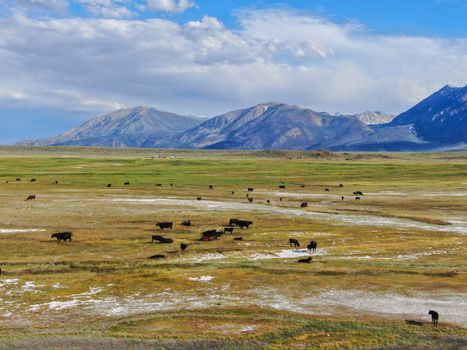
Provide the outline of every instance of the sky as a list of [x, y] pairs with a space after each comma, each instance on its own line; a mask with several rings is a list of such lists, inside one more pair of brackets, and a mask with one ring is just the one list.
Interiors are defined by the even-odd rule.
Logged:
[[399, 114], [447, 84], [461, 86], [467, 85], [467, 0], [293, 0], [289, 1], [203, 0], [0, 0], [0, 144], [10, 144], [23, 139], [39, 138], [55, 135], [98, 115], [115, 109], [144, 105], [175, 113], [207, 117], [273, 100], [333, 113], [354, 113], [370, 110]]

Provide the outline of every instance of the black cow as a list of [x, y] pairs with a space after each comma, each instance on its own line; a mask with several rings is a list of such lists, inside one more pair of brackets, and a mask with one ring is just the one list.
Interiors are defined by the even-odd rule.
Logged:
[[316, 252], [317, 248], [317, 242], [315, 241], [311, 241], [307, 246], [307, 250], [311, 252]]
[[185, 251], [188, 246], [188, 244], [182, 243], [181, 242], [180, 247], [181, 251]]
[[281, 189], [285, 189], [287, 187], [284, 185], [279, 185], [278, 187]]
[[253, 202], [253, 198], [248, 198], [249, 203], [252, 203]]
[[130, 185], [130, 182], [125, 182], [124, 185]]
[[339, 187], [342, 188], [345, 186], [343, 184], [339, 184]]
[[302, 208], [306, 208], [308, 206], [307, 202], [302, 202], [300, 206]]
[[212, 241], [217, 239], [224, 233], [221, 231], [213, 230], [209, 230], [202, 233], [201, 241]]
[[432, 323], [434, 327], [437, 327], [438, 326], [439, 314], [439, 313], [433, 310], [431, 310], [427, 313], [431, 315], [432, 319]]
[[202, 200], [202, 197], [198, 196], [197, 199], [198, 201]]
[[311, 263], [312, 259], [312, 257], [308, 257], [308, 258], [299, 259], [298, 262], [299, 263]]
[[181, 225], [184, 226], [190, 226], [192, 225], [191, 220], [186, 220], [188, 221], [182, 221]]
[[30, 182], [36, 182], [36, 180], [37, 179], [34, 178], [30, 179]]
[[325, 188], [325, 191], [328, 192], [330, 191], [329, 188]]
[[170, 185], [170, 187], [173, 187], [174, 186], [172, 182]]
[[341, 200], [344, 200], [344, 196], [343, 197], [342, 195]]
[[364, 194], [360, 191], [356, 191], [352, 193], [355, 195], [358, 195], [363, 196]]
[[37, 199], [36, 198], [36, 195], [29, 195], [26, 199], [26, 201], [33, 200]]
[[148, 258], [151, 259], [164, 259], [165, 257], [166, 256], [161, 254], [158, 254], [154, 255]]
[[281, 198], [280, 196], [280, 202], [284, 201], [283, 200], [282, 196]]
[[157, 225], [156, 226], [160, 228], [161, 230], [165, 230], [163, 229], [168, 228], [173, 229], [173, 222], [159, 222], [155, 224]]
[[233, 218], [232, 217], [229, 221], [228, 225], [226, 226], [237, 226], [238, 224], [239, 219]]
[[170, 238], [165, 238], [162, 236], [157, 235], [153, 235], [152, 238], [152, 243], [157, 242], [166, 244], [170, 244], [174, 242], [174, 240]]
[[268, 204], [270, 204], [270, 200], [268, 198], [267, 203]]
[[108, 183], [110, 184], [107, 184], [107, 186], [108, 188], [113, 186], [111, 185], [113, 184]]
[[162, 184], [160, 183], [155, 184], [156, 187], [162, 187]]
[[16, 182], [20, 182], [22, 180], [20, 178], [16, 178]]
[[303, 184], [299, 187], [304, 188], [305, 188], [305, 184], [304, 186]]
[[209, 189], [213, 189], [213, 185], [209, 185], [208, 188]]
[[58, 184], [58, 181], [56, 180], [55, 179], [54, 184]]
[[243, 239], [243, 237], [235, 237], [234, 240], [237, 241], [242, 241]]
[[356, 198], [355, 196], [355, 200], [360, 200], [361, 198], [357, 196]]
[[299, 241], [296, 239], [294, 239], [290, 238], [289, 241], [290, 246], [299, 247], [300, 247]]
[[237, 226], [238, 226], [243, 229], [248, 229], [250, 225], [254, 224], [253, 223], [252, 221], [246, 220], [238, 220]]
[[65, 241], [69, 240], [71, 243], [72, 239], [72, 233], [70, 232], [59, 232], [51, 235], [51, 238], [56, 238], [57, 240], [57, 242], [62, 240]]
[[254, 188], [248, 188], [249, 193], [250, 192], [253, 192], [254, 190]]
[[236, 227], [224, 227], [224, 233], [233, 233], [233, 232], [235, 228]]
[[231, 194], [234, 195], [236, 193], [233, 191], [231, 191]]

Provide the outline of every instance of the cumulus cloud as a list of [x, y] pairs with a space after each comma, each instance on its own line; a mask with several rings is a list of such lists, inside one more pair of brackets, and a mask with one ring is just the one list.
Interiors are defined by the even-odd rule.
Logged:
[[290, 10], [271, 9], [238, 13], [240, 27], [233, 30], [214, 17], [207, 16], [199, 20], [180, 24], [167, 19], [37, 19], [18, 14], [0, 21], [0, 106], [51, 107], [57, 109], [98, 113], [124, 106], [143, 104], [175, 112], [208, 115], [271, 100], [277, 100], [331, 112], [356, 112], [369, 109], [399, 113], [446, 83], [464, 85], [467, 68], [467, 38], [449, 39], [407, 36], [383, 36], [373, 34], [360, 25], [335, 23], [327, 19]]
[[92, 15], [97, 17], [116, 18], [127, 18], [132, 17], [137, 14], [130, 9], [131, 2], [124, 0], [74, 0], [78, 3], [83, 6], [86, 11]]
[[194, 2], [190, 0], [148, 0], [147, 5], [150, 10], [156, 11], [160, 11], [172, 13], [183, 12], [188, 9], [195, 6]]
[[[2, 2], [8, 6], [17, 10], [34, 11], [55, 12], [64, 13], [68, 8], [68, 0], [6, 0]], [[0, 1], [0, 5], [3, 3]]]

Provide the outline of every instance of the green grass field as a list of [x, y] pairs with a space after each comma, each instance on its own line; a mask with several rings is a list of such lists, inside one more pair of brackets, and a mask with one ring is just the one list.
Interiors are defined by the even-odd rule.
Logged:
[[[467, 349], [467, 280], [466, 276], [467, 194], [467, 153], [399, 154], [371, 154], [279, 151], [259, 152], [183, 151], [125, 149], [0, 147], [0, 349], [349, 349]], [[222, 228], [232, 217], [253, 220], [250, 229], [237, 229], [209, 243], [198, 240], [202, 231]], [[311, 264], [300, 264], [296, 261], [310, 254], [303, 250], [310, 239], [319, 242]], [[73, 231], [73, 242], [58, 243], [49, 236], [58, 231]], [[152, 234], [173, 238], [174, 244], [150, 244]], [[430, 324], [429, 309], [440, 311], [440, 325], [435, 329]], [[162, 231], [154, 226], [157, 221], [174, 221], [174, 229]], [[289, 247], [288, 238], [299, 239], [301, 248]], [[154, 254], [165, 254], [165, 260], [148, 259]], [[181, 242], [190, 244], [185, 253], [179, 250]], [[181, 221], [191, 219], [192, 227], [180, 226]], [[25, 201], [29, 194], [36, 194], [36, 201]], [[406, 324], [406, 320], [421, 321], [421, 325]], [[365, 193], [355, 201], [354, 191]], [[299, 208], [303, 200], [308, 203], [308, 208]]]

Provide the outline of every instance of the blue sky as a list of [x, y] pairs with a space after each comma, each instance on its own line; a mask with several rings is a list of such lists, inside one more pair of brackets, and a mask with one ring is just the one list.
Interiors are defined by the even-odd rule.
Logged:
[[331, 112], [353, 113], [369, 109], [400, 113], [445, 84], [466, 85], [467, 78], [467, 0], [316, 0], [266, 1], [226, 0], [220, 1], [198, 0], [0, 0], [0, 143], [12, 143], [16, 140], [54, 135], [97, 115], [115, 109], [143, 104], [178, 113], [208, 116], [270, 100], [277, 100]]

